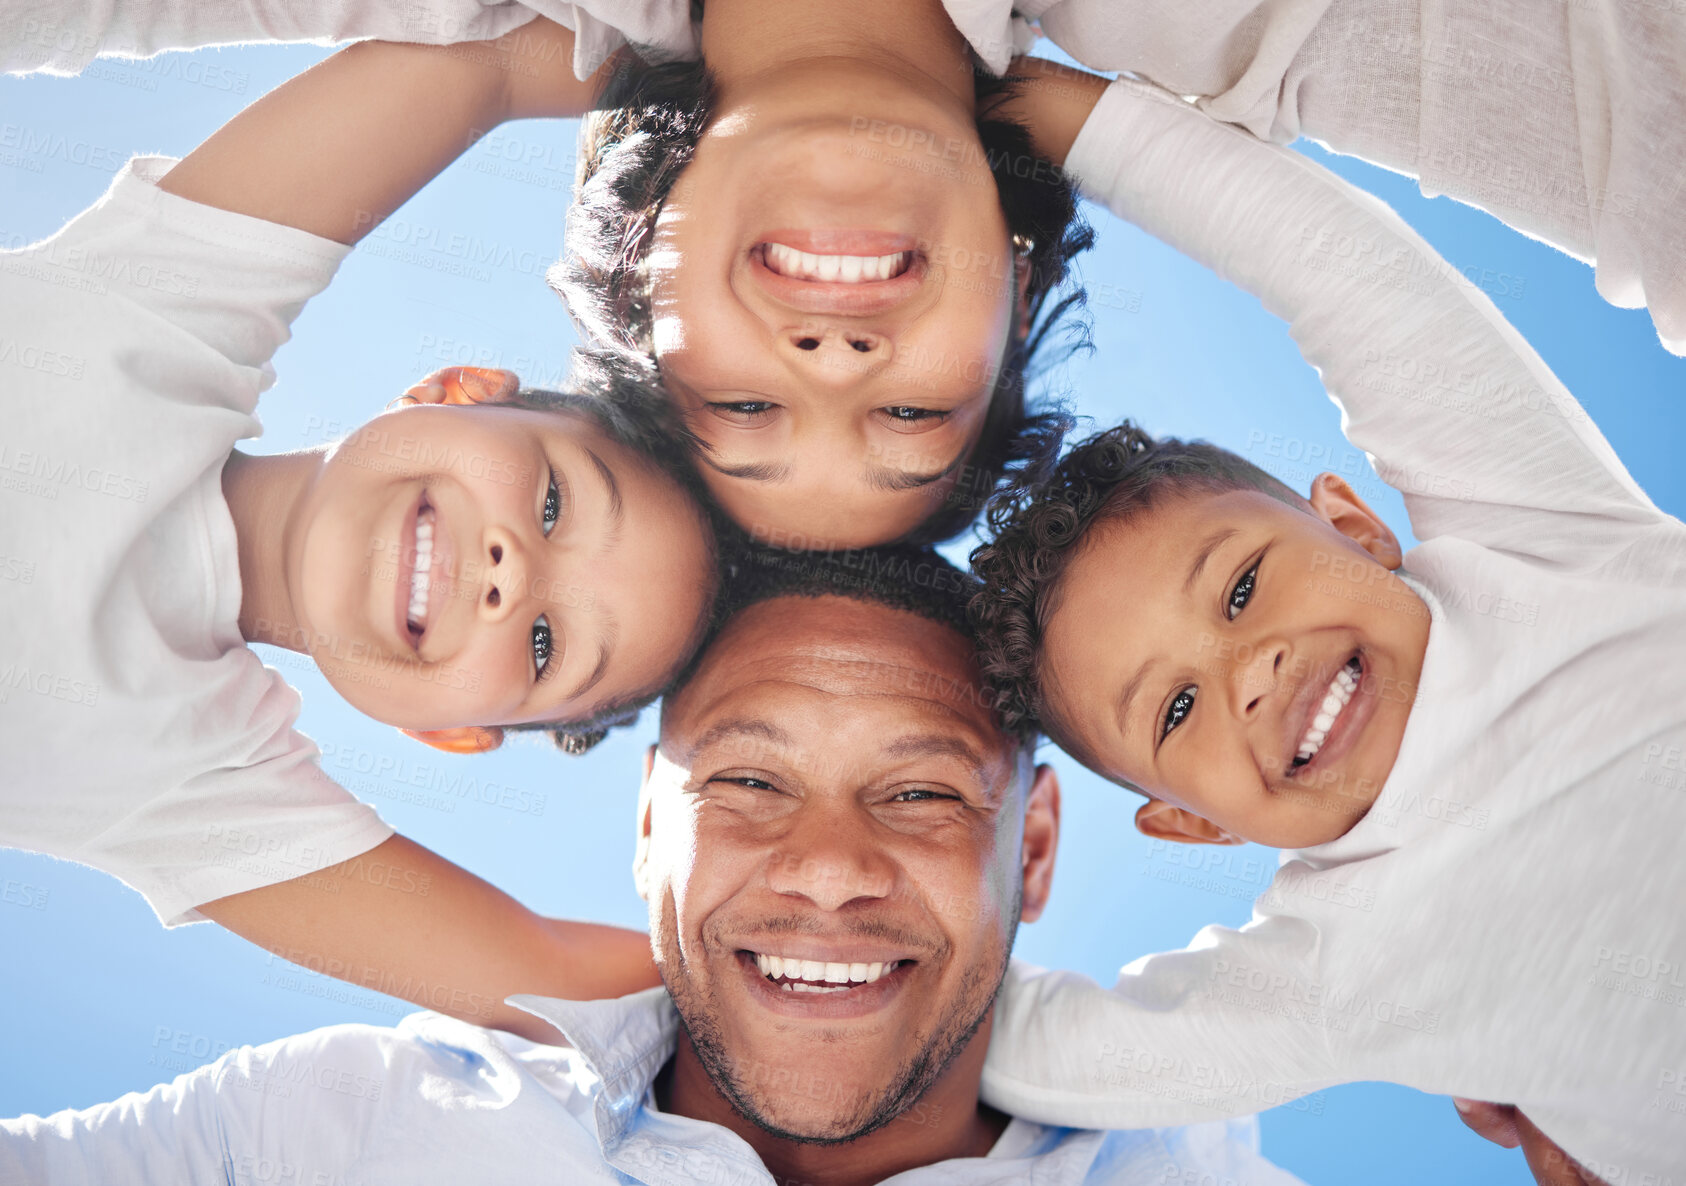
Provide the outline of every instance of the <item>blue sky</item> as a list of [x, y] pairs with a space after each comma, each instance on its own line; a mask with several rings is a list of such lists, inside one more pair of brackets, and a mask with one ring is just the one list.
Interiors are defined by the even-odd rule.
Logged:
[[[573, 164], [573, 123], [535, 120], [496, 131], [371, 236], [346, 263], [331, 290], [307, 307], [275, 362], [280, 381], [264, 399], [262, 452], [326, 443], [371, 416], [423, 372], [455, 362], [509, 367], [536, 385], [559, 386], [575, 336], [542, 273], [559, 248]], [[36, 856], [0, 849], [0, 1116], [87, 1105], [167, 1079], [230, 1048], [340, 1021], [393, 1022], [408, 1005], [295, 970], [210, 924], [164, 932], [139, 897], [107, 876]], [[1316, 468], [1364, 467], [1359, 488], [1408, 539], [1402, 505], [1340, 436], [1338, 415], [1281, 324], [1247, 296], [1101, 210], [1090, 209], [1101, 243], [1080, 265], [1090, 289], [1095, 351], [1056, 368], [1048, 387], [1102, 426], [1129, 414], [1152, 431], [1204, 437], [1244, 453], [1303, 490]], [[652, 719], [575, 760], [528, 739], [487, 757], [446, 759], [352, 712], [299, 656], [267, 652], [305, 695], [301, 727], [324, 747], [326, 766], [402, 831], [552, 915], [644, 925], [629, 873], [640, 753], [653, 737]], [[1390, 202], [1454, 264], [1475, 276], [1582, 402], [1653, 499], [1676, 515], [1686, 508], [1686, 474], [1674, 455], [1686, 436], [1686, 364], [1660, 348], [1645, 313], [1612, 309], [1595, 295], [1591, 269], [1447, 199], [1424, 200], [1406, 179], [1307, 147], [1306, 151]], [[81, 79], [0, 78], [0, 247], [13, 248], [48, 234], [103, 193], [115, 168], [136, 151], [182, 155], [252, 98], [322, 57], [321, 49], [266, 47], [103, 64]], [[1137, 836], [1130, 820], [1138, 801], [1049, 750], [1066, 786], [1064, 836], [1053, 900], [1043, 921], [1020, 931], [1019, 955], [1106, 979], [1135, 955], [1182, 945], [1206, 922], [1240, 925], [1275, 864], [1274, 852], [1253, 847], [1180, 853]], [[1446, 1100], [1384, 1085], [1349, 1085], [1264, 1115], [1265, 1151], [1311, 1184], [1528, 1183], [1521, 1158], [1468, 1134]]]

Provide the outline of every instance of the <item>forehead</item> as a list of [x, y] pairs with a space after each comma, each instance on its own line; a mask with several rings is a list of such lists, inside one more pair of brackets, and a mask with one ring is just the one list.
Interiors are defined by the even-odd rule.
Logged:
[[885, 715], [941, 722], [995, 749], [1011, 744], [994, 724], [968, 641], [957, 631], [913, 613], [839, 596], [785, 596], [759, 603], [738, 615], [712, 644], [694, 676], [663, 712], [662, 740], [679, 742], [724, 714], [750, 709], [776, 727], [779, 716], [811, 717], [814, 712]]

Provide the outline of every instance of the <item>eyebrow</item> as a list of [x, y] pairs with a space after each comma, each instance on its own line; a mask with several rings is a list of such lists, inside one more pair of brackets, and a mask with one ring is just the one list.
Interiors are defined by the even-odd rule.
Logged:
[[885, 745], [882, 752], [885, 757], [898, 759], [928, 757], [952, 757], [968, 765], [980, 782], [988, 782], [985, 762], [975, 749], [961, 738], [950, 735], [922, 734], [902, 737]]
[[598, 652], [595, 667], [583, 683], [568, 696], [569, 701], [581, 699], [595, 688], [602, 680], [606, 674], [619, 633], [619, 622], [612, 614], [605, 610], [605, 622], [603, 631], [598, 635]]
[[789, 734], [769, 722], [759, 718], [730, 718], [713, 725], [705, 731], [688, 750], [686, 758], [687, 765], [694, 760], [696, 754], [711, 745], [717, 744], [722, 741], [739, 737], [751, 737], [787, 747], [792, 744]]
[[779, 464], [767, 463], [752, 463], [740, 465], [725, 465], [715, 462], [705, 451], [698, 454], [702, 461], [712, 469], [726, 476], [762, 482], [776, 483], [785, 481], [789, 476], [791, 468], [788, 463]]
[[867, 470], [866, 479], [869, 485], [880, 491], [897, 492], [917, 489], [934, 483], [945, 477], [958, 467], [966, 451], [962, 449], [952, 460], [939, 469], [928, 474], [913, 474], [883, 467], [872, 467]]
[[1153, 661], [1149, 660], [1143, 664], [1122, 691], [1116, 705], [1116, 722], [1121, 734], [1129, 732], [1131, 724], [1130, 715], [1131, 706], [1145, 682]]
[[624, 506], [618, 482], [613, 471], [593, 450], [586, 448], [585, 452], [595, 467], [607, 491], [612, 534], [618, 536], [624, 524]]
[[[875, 489], [887, 492], [898, 492], [916, 489], [935, 483], [948, 475], [959, 465], [962, 456], [958, 454], [953, 460], [939, 469], [927, 474], [914, 474], [883, 467], [871, 467], [866, 471], [865, 481]], [[727, 465], [716, 462], [705, 453], [699, 454], [703, 462], [713, 470], [726, 476], [760, 482], [779, 483], [788, 480], [792, 468], [789, 463], [751, 463], [740, 465]]]
[[1218, 549], [1225, 543], [1239, 534], [1239, 528], [1229, 528], [1217, 531], [1206, 540], [1196, 554], [1184, 584], [1183, 591], [1185, 595], [1192, 592], [1205, 566]]

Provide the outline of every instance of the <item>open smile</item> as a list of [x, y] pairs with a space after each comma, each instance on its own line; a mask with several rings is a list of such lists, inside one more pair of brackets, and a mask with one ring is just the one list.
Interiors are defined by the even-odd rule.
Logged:
[[1361, 652], [1354, 652], [1335, 672], [1326, 685], [1319, 690], [1314, 686], [1300, 696], [1304, 704], [1295, 715], [1299, 723], [1286, 773], [1290, 777], [1301, 776], [1311, 768], [1324, 768], [1352, 749], [1374, 710], [1376, 697], [1363, 689], [1366, 666]]
[[921, 290], [928, 268], [915, 240], [909, 235], [870, 231], [778, 231], [755, 244], [749, 252], [749, 269], [756, 283], [772, 298], [792, 309], [813, 314], [863, 317], [882, 314], [912, 299]]
[[[786, 1015], [835, 1019], [866, 1015], [882, 1007], [902, 990], [918, 962], [908, 957], [885, 957], [884, 952], [758, 952], [745, 949], [737, 951], [737, 959], [756, 996], [775, 1010]], [[806, 958], [810, 955], [823, 955], [828, 958]], [[881, 958], [850, 958], [855, 955]]]
[[451, 592], [450, 569], [450, 541], [439, 520], [439, 509], [433, 505], [424, 489], [405, 517], [400, 541], [394, 594], [398, 634], [417, 655], [431, 627], [436, 623]]

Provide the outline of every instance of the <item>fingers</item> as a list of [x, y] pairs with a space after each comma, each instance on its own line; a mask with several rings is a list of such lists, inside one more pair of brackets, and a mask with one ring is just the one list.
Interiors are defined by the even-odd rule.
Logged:
[[1539, 1186], [1609, 1186], [1602, 1179], [1595, 1177], [1540, 1131], [1525, 1115], [1518, 1111], [1515, 1115], [1515, 1125], [1520, 1136], [1521, 1146], [1529, 1168]]
[[1461, 1118], [1467, 1126], [1483, 1137], [1506, 1148], [1516, 1148], [1522, 1141], [1516, 1125], [1517, 1111], [1513, 1106], [1453, 1097], [1453, 1102]]
[[388, 406], [398, 407], [428, 404], [464, 405], [507, 401], [520, 389], [519, 377], [509, 370], [463, 366], [442, 368], [421, 379]]
[[467, 754], [481, 753], [498, 748], [502, 744], [504, 732], [500, 727], [489, 727], [466, 726], [440, 730], [420, 730], [400, 729], [402, 733], [431, 747], [448, 753]]

